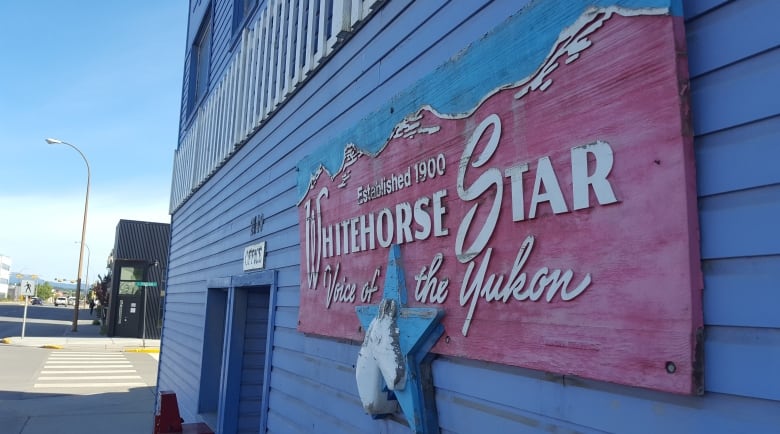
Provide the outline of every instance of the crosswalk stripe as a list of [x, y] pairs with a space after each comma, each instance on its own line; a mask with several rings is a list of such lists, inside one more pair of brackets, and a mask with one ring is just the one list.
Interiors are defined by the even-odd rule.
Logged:
[[39, 377], [38, 380], [41, 381], [47, 380], [46, 381], [52, 380], [57, 381], [65, 380], [69, 381], [74, 380], [104, 380], [127, 379], [138, 379], [142, 378], [138, 375], [101, 375], [99, 376], [68, 376], [67, 378], [59, 377]]
[[123, 356], [123, 354], [119, 352], [111, 352], [89, 351], [66, 351], [62, 352], [51, 353], [52, 356], [83, 355], [89, 355], [110, 356]]
[[137, 371], [134, 369], [120, 369], [98, 370], [91, 369], [89, 370], [85, 370], [45, 370], [41, 371], [41, 374], [51, 375], [54, 374], [61, 374], [65, 375], [70, 374], [90, 374], [113, 373], [133, 373]]
[[90, 363], [94, 362], [105, 363], [114, 363], [127, 361], [129, 359], [123, 358], [97, 359], [91, 359], [93, 358], [86, 359], [64, 358], [49, 358], [46, 362], [65, 363]]
[[121, 387], [145, 387], [148, 385], [143, 382], [90, 382], [88, 383], [56, 383], [34, 384], [33, 388], [98, 388]]
[[86, 352], [59, 352], [50, 354], [33, 385], [35, 389], [64, 389], [68, 388], [84, 390], [87, 394], [92, 389], [117, 387], [121, 388], [144, 387], [148, 386], [124, 354], [120, 353]]
[[63, 351], [56, 353], [52, 353], [52, 355], [73, 354], [93, 354], [103, 356], [123, 355], [121, 354], [123, 353], [107, 353], [99, 351]]
[[[64, 368], [68, 368], [72, 369], [77, 368], [98, 368], [101, 366], [94, 366], [72, 365], [45, 365], [43, 369], [50, 369], [54, 368], [59, 369]], [[130, 368], [133, 366], [128, 363], [121, 365], [112, 365], [111, 368]]]
[[123, 356], [123, 352], [99, 352], [101, 351], [93, 352], [78, 352], [63, 351], [59, 352], [54, 352], [49, 355], [54, 356], [58, 356], [62, 357], [73, 356], [81, 356], [79, 357], [90, 356], [110, 357], [119, 356]]
[[49, 357], [49, 360], [54, 360], [77, 361], [81, 362], [84, 361], [91, 361], [89, 362], [97, 361], [101, 361], [110, 362], [116, 360], [125, 360], [125, 357]]

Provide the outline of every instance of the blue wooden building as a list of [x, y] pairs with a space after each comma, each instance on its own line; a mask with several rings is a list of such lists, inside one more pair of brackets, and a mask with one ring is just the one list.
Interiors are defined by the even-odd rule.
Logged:
[[[770, 0], [528, 0], [413, 1], [409, 0], [191, 0], [183, 80], [179, 145], [175, 153], [170, 210], [172, 217], [158, 389], [176, 392], [183, 420], [206, 422], [215, 432], [332, 433], [494, 433], [579, 432], [644, 433], [780, 433], [780, 169], [780, 33], [773, 23], [780, 17], [780, 3]], [[541, 369], [437, 352], [424, 361], [427, 374], [409, 384], [426, 389], [420, 408], [437, 427], [417, 428], [407, 412], [395, 410], [376, 418], [367, 414], [355, 375], [361, 340], [301, 331], [303, 268], [307, 242], [299, 209], [310, 172], [322, 167], [332, 175], [345, 166], [345, 152], [352, 144], [367, 154], [378, 153], [398, 126], [425, 105], [452, 116], [473, 110], [496, 91], [533, 75], [563, 35], [585, 17], [613, 12], [622, 16], [664, 16], [679, 20], [686, 50], [682, 66], [691, 80], [680, 83], [683, 117], [691, 120], [693, 130], [680, 133], [692, 139], [695, 165], [694, 240], [704, 286], [690, 292], [701, 313], [692, 312], [694, 327], [689, 348], [694, 358], [691, 393], [664, 392], [632, 378], [614, 382], [570, 373], [577, 367]], [[609, 22], [590, 32], [609, 32]], [[667, 363], [668, 376], [677, 369]]]

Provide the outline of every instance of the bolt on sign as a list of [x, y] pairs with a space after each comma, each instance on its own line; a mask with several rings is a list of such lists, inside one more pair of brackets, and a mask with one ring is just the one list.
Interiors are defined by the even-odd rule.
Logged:
[[[431, 351], [444, 355], [474, 359], [677, 393], [700, 393], [698, 333], [702, 324], [694, 165], [687, 97], [687, 72], [683, 24], [678, 4], [640, 9], [617, 6], [583, 9], [569, 20], [542, 8], [570, 8], [541, 2], [528, 7], [393, 101], [411, 100], [416, 107], [394, 122], [379, 142], [361, 142], [365, 133], [385, 125], [389, 110], [373, 113], [344, 135], [349, 141], [330, 144], [300, 163], [301, 301], [299, 331], [360, 341], [364, 338], [354, 307], [380, 302], [389, 247], [399, 244], [410, 305], [444, 308], [444, 334]], [[444, 111], [447, 101], [429, 89], [459, 88], [459, 80], [469, 80], [455, 100], [495, 74], [489, 72], [527, 69], [531, 72], [469, 97], [473, 104], [467, 111]], [[557, 33], [540, 58], [519, 58], [494, 52], [501, 45], [508, 53], [540, 35], [524, 35], [528, 20], [560, 20], [547, 24]], [[326, 167], [333, 148], [341, 149], [340, 167]], [[417, 101], [419, 94], [443, 101]]]

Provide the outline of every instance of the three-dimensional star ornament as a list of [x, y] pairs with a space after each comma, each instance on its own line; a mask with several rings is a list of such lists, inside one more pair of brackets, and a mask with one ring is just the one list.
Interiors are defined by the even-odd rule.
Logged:
[[433, 358], [430, 350], [445, 330], [440, 322], [444, 314], [443, 309], [418, 307], [407, 307], [407, 293], [403, 269], [400, 259], [400, 247], [394, 244], [390, 249], [383, 298], [378, 305], [360, 306], [355, 309], [366, 334], [356, 365], [356, 378], [360, 397], [366, 411], [376, 417], [395, 412], [395, 404], [385, 398], [384, 387], [393, 392], [413, 432], [418, 434], [439, 433], [430, 363]]

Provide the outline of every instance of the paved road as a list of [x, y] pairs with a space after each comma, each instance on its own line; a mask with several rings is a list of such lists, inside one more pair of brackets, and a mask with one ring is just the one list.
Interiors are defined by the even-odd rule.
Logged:
[[[62, 336], [68, 325], [72, 325], [74, 314], [74, 306], [55, 307], [51, 305], [28, 305], [25, 328], [25, 336], [34, 337]], [[24, 303], [0, 303], [0, 338], [11, 336], [21, 336], [24, 310]], [[79, 328], [84, 321], [91, 319], [88, 308], [80, 308], [79, 313]], [[87, 326], [91, 326], [90, 321], [87, 321]]]

